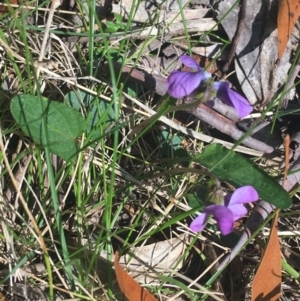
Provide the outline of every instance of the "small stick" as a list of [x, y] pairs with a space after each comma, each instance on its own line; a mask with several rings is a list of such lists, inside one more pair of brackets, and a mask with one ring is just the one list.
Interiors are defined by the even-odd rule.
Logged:
[[282, 183], [282, 187], [284, 188], [285, 187], [285, 183], [287, 178], [289, 166], [289, 162], [290, 144], [290, 135], [288, 134], [286, 134], [283, 139], [284, 140], [283, 145], [284, 143], [285, 155], [285, 164], [284, 175]]
[[244, 27], [245, 21], [246, 12], [247, 0], [243, 0], [242, 6], [241, 6], [239, 14], [239, 21], [238, 23], [236, 32], [232, 42], [232, 46], [229, 54], [228, 59], [223, 68], [223, 69], [224, 74], [227, 70], [228, 71], [230, 65], [235, 55], [236, 50], [242, 31]]

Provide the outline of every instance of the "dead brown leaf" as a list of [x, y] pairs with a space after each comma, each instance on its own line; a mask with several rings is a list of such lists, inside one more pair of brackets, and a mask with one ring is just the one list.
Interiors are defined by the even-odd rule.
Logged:
[[285, 50], [287, 46], [288, 41], [294, 27], [300, 15], [300, 0], [280, 0], [279, 2], [278, 17], [277, 21], [278, 25], [278, 58], [281, 59]]
[[8, 301], [8, 300], [0, 291], [0, 301]]
[[[9, 11], [8, 6], [0, 5], [0, 14], [7, 13]], [[19, 4], [19, 1], [17, 0], [10, 0], [10, 2], [9, 0], [10, 4], [15, 4], [13, 5]], [[2, 2], [6, 3], [5, 1]]]
[[[123, 255], [119, 260], [121, 266], [126, 266], [132, 271], [131, 274], [135, 281], [142, 284], [152, 284], [159, 281], [157, 274], [162, 275], [168, 275], [171, 268], [174, 272], [182, 267], [182, 261], [180, 259], [186, 248], [190, 240], [187, 236], [183, 234], [178, 237], [173, 237], [167, 240], [156, 242], [151, 244], [138, 247], [134, 247], [130, 250], [135, 256], [135, 258], [127, 254]], [[147, 263], [147, 266], [141, 265], [141, 261]]]
[[274, 301], [279, 300], [280, 296], [281, 280], [281, 257], [280, 246], [277, 231], [278, 220], [279, 210], [278, 210], [274, 218], [271, 229], [269, 240], [264, 254], [256, 274], [253, 281], [252, 288], [252, 296], [251, 301]]
[[[278, 53], [277, 45], [278, 39], [277, 19], [273, 17], [278, 15], [278, 0], [263, 1], [247, 0], [245, 19], [245, 25], [242, 30], [240, 38], [237, 46], [235, 60], [235, 70], [240, 86], [246, 97], [251, 104], [266, 104], [276, 95], [287, 81], [295, 46], [298, 42], [299, 30], [296, 25], [288, 41], [287, 47], [279, 64], [277, 63]], [[231, 40], [233, 39], [236, 29], [240, 10], [239, 6], [233, 7], [235, 0], [229, 0], [225, 1], [221, 1], [218, 7], [220, 13], [217, 17], [221, 22], [226, 32]], [[285, 95], [288, 99], [292, 99], [295, 94], [295, 89], [291, 89]]]
[[157, 301], [152, 294], [150, 294], [147, 290], [142, 287], [134, 280], [133, 280], [121, 266], [119, 263], [119, 254], [118, 250], [115, 254], [114, 264], [118, 283], [120, 287], [120, 288], [126, 297], [129, 301]]
[[[279, 300], [280, 296], [281, 278], [281, 258], [280, 245], [278, 237], [277, 229], [278, 225], [278, 218], [280, 210], [277, 211], [272, 224], [271, 229], [269, 240], [264, 254], [253, 282], [252, 287], [252, 297], [251, 301], [272, 301]], [[283, 181], [281, 186], [285, 187], [285, 182], [287, 178], [289, 164], [290, 141], [290, 137], [288, 134], [284, 137], [285, 159], [285, 169]], [[264, 281], [267, 277], [268, 281]]]

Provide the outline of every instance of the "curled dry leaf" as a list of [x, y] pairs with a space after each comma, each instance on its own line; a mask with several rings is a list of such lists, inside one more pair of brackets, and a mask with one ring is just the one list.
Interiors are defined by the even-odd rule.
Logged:
[[[157, 275], [168, 275], [171, 270], [179, 270], [182, 266], [182, 260], [180, 260], [181, 256], [184, 252], [188, 243], [187, 236], [183, 234], [176, 238], [172, 238], [168, 240], [158, 242], [140, 247], [132, 248], [131, 251], [135, 254], [135, 258], [129, 255], [122, 256], [120, 259], [120, 264], [123, 266], [128, 266], [132, 271], [131, 275], [134, 279], [140, 283], [151, 284], [154, 282], [159, 281]], [[144, 266], [141, 262], [147, 263], [147, 266]], [[136, 259], [134, 259], [139, 257], [140, 261]]]
[[132, 279], [122, 267], [119, 263], [119, 253], [118, 250], [115, 254], [114, 264], [116, 273], [117, 280], [121, 290], [129, 301], [157, 301], [152, 294], [151, 294], [145, 289], [139, 285], [136, 281]]
[[[139, 247], [134, 247], [130, 249], [131, 253], [134, 254], [134, 258], [127, 254], [117, 258], [113, 258], [114, 262], [118, 262], [123, 268], [125, 267], [131, 271], [131, 277], [136, 281], [143, 284], [157, 285], [160, 281], [159, 276], [170, 276], [170, 271], [177, 271], [181, 269], [183, 261], [182, 257], [191, 241], [192, 237], [186, 234], [182, 234], [177, 237], [151, 244]], [[98, 257], [94, 266], [96, 273], [103, 284], [107, 284], [110, 271], [113, 273], [113, 281], [117, 276], [118, 270], [112, 269], [111, 262], [107, 260], [108, 255], [106, 251], [102, 250], [100, 256]], [[120, 301], [124, 301], [122, 282], [118, 285], [114, 280], [112, 290], [116, 299]], [[84, 263], [89, 264], [90, 256], [91, 253], [87, 253], [87, 258], [80, 258], [81, 262]], [[78, 247], [77, 240], [69, 239], [68, 242], [69, 245]], [[80, 243], [84, 246], [90, 245], [90, 241], [87, 239], [81, 239]]]
[[[291, 54], [295, 45], [298, 43], [296, 38], [300, 35], [296, 26], [288, 42], [287, 48], [278, 66], [276, 64], [278, 56], [277, 51], [277, 35], [278, 35], [276, 18], [273, 17], [277, 15], [277, 0], [265, 1], [248, 0], [246, 8], [245, 25], [242, 31], [237, 47], [235, 61], [235, 68], [237, 77], [244, 94], [251, 104], [264, 104], [271, 100], [275, 93], [286, 83], [290, 67]], [[229, 0], [223, 1], [219, 4], [220, 13], [217, 19], [221, 20], [229, 10], [230, 12], [221, 22], [231, 41], [235, 33], [238, 20], [239, 7], [232, 8], [236, 0]], [[288, 98], [292, 98], [295, 90], [291, 90]]]

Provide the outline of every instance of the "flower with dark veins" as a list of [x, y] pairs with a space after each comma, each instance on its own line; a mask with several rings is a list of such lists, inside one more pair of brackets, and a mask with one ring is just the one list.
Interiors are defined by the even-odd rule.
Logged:
[[231, 194], [226, 195], [224, 199], [224, 204], [214, 204], [206, 206], [204, 210], [190, 225], [190, 229], [195, 232], [199, 232], [203, 230], [208, 220], [209, 216], [213, 216], [217, 223], [222, 235], [226, 235], [232, 232], [234, 228], [234, 222], [247, 214], [247, 210], [243, 204], [257, 201], [259, 198], [257, 191], [251, 186], [244, 186], [237, 189]]
[[198, 65], [194, 59], [187, 55], [179, 57], [183, 64], [194, 70], [192, 71], [175, 71], [170, 74], [167, 80], [167, 88], [168, 94], [175, 98], [181, 98], [185, 96], [195, 96], [198, 94], [201, 83], [207, 83], [209, 86], [211, 83], [216, 93], [216, 97], [226, 104], [235, 108], [236, 111], [240, 118], [242, 118], [246, 116], [252, 112], [253, 108], [247, 100], [237, 92], [231, 89], [229, 83], [225, 82], [210, 82], [211, 74], [207, 72]]

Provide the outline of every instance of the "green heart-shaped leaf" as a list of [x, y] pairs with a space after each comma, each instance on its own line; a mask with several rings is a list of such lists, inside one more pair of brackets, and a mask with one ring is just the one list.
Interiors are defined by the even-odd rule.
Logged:
[[[43, 98], [41, 99], [35, 96], [23, 94], [15, 96], [12, 101], [11, 108], [12, 115], [25, 133], [32, 138], [35, 143], [43, 147], [48, 147], [51, 152], [61, 157], [67, 161], [73, 160], [78, 150], [75, 140], [86, 128], [86, 122], [77, 111], [64, 104]], [[45, 120], [47, 140], [43, 133], [42, 124], [43, 119]]]

